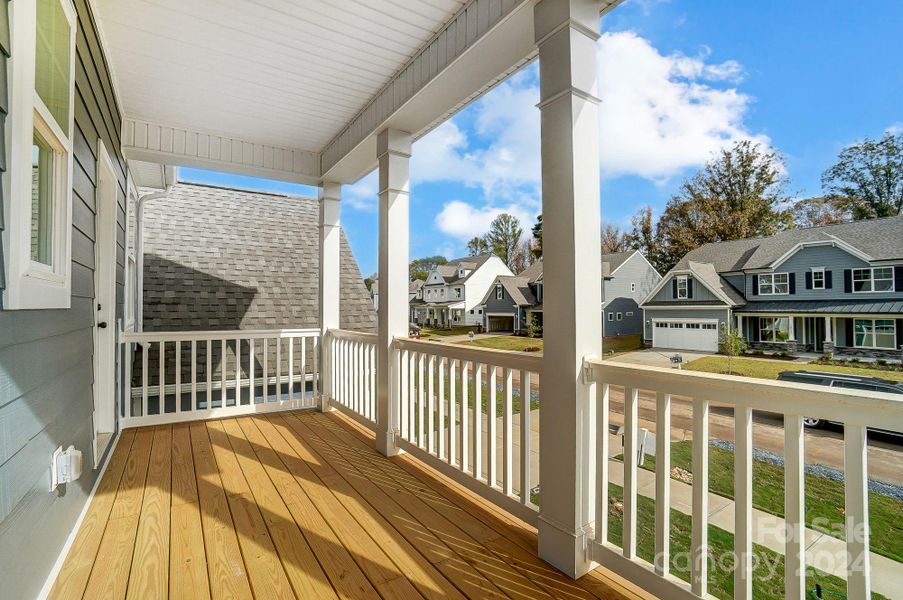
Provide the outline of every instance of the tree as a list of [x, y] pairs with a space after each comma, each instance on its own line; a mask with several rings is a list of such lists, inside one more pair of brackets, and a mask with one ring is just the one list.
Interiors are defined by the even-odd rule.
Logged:
[[413, 260], [409, 266], [409, 276], [411, 281], [419, 279], [425, 281], [429, 274], [430, 270], [440, 265], [446, 264], [447, 260], [444, 256], [436, 255]]
[[772, 235], [792, 226], [792, 213], [782, 207], [789, 202], [784, 192], [783, 161], [776, 152], [762, 150], [758, 144], [745, 140], [734, 144], [732, 148], [724, 150], [701, 170], [681, 185], [680, 192], [669, 201], [656, 227], [657, 246], [660, 250], [657, 267], [664, 272], [670, 269], [688, 252], [706, 243]]
[[793, 204], [794, 221], [798, 227], [815, 227], [840, 223], [852, 220], [852, 215], [835, 197], [829, 196], [814, 197], [801, 199]]
[[850, 211], [855, 220], [899, 215], [903, 209], [903, 133], [887, 133], [878, 141], [868, 138], [841, 151], [835, 164], [823, 173], [821, 181], [823, 190], [829, 195], [844, 209]]
[[513, 263], [514, 263], [512, 270], [516, 273], [520, 273], [528, 267], [534, 262], [534, 241], [528, 238], [522, 241], [517, 247]]
[[474, 237], [467, 243], [468, 256], [475, 256], [487, 253], [490, 251], [489, 246], [485, 239], [480, 237]]
[[607, 223], [602, 225], [601, 232], [601, 252], [605, 254], [627, 251], [630, 247], [629, 235], [621, 231], [619, 227]]
[[537, 216], [537, 221], [532, 228], [533, 244], [532, 251], [534, 260], [537, 260], [541, 258], [543, 253], [543, 219], [542, 214]]
[[493, 220], [486, 235], [485, 240], [492, 252], [504, 261], [512, 270], [515, 266], [514, 261], [523, 231], [517, 218], [507, 213], [501, 213]]
[[728, 356], [728, 374], [732, 374], [732, 365], [733, 357], [741, 355], [747, 351], [747, 344], [738, 329], [729, 329], [727, 324], [722, 324], [720, 340], [719, 341], [719, 352], [724, 355]]
[[628, 243], [631, 248], [639, 250], [653, 266], [657, 266], [656, 263], [658, 259], [658, 244], [655, 233], [655, 223], [653, 222], [652, 209], [650, 206], [645, 206], [637, 211], [637, 212], [631, 219], [632, 230], [628, 235]]

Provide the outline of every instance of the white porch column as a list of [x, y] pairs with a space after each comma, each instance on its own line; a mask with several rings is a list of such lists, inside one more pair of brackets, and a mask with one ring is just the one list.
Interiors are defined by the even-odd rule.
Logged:
[[788, 341], [796, 341], [795, 328], [795, 318], [792, 314], [788, 318], [789, 329], [788, 334]]
[[380, 293], [378, 312], [377, 379], [377, 419], [376, 444], [379, 451], [388, 456], [397, 454], [395, 421], [398, 401], [396, 363], [392, 344], [394, 337], [407, 336], [409, 239], [409, 162], [412, 142], [410, 134], [392, 129], [386, 129], [378, 134], [377, 147], [379, 166], [379, 255], [378, 266]]
[[329, 329], [338, 329], [340, 325], [340, 207], [341, 183], [325, 182], [320, 185], [318, 193], [319, 199], [319, 312], [321, 332], [320, 344], [321, 398], [321, 410], [326, 411], [330, 410], [332, 373], [332, 361], [325, 335]]
[[832, 318], [828, 316], [824, 317], [825, 333], [825, 342], [833, 343]]
[[593, 567], [589, 556], [595, 492], [589, 484], [595, 472], [595, 385], [584, 382], [581, 370], [584, 357], [601, 355], [602, 326], [599, 316], [601, 285], [599, 177], [596, 41], [598, 37], [600, 6], [599, 0], [541, 0], [534, 8], [534, 29], [539, 52], [540, 74], [541, 146], [544, 247], [544, 310], [548, 315], [544, 336], [545, 350], [541, 375], [542, 423], [540, 430], [540, 463], [541, 511], [539, 519], [539, 556], [572, 577], [580, 577]]

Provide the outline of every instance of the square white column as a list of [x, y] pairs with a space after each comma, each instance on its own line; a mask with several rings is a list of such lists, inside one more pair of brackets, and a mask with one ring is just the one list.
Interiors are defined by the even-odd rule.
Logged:
[[384, 129], [377, 136], [377, 151], [379, 166], [379, 255], [378, 266], [379, 288], [377, 362], [377, 418], [376, 445], [379, 451], [388, 456], [399, 453], [396, 443], [397, 425], [396, 420], [399, 397], [396, 353], [393, 348], [393, 339], [408, 335], [409, 223], [409, 163], [411, 152], [411, 134], [393, 129]]
[[595, 438], [595, 385], [582, 380], [583, 358], [601, 355], [602, 326], [599, 311], [602, 302], [601, 283], [597, 73], [596, 42], [598, 38], [600, 3], [596, 0], [541, 0], [534, 8], [534, 30], [539, 51], [544, 262], [544, 355], [541, 376], [540, 481], [539, 556], [574, 578], [591, 570], [590, 547], [594, 517]]
[[340, 209], [341, 183], [325, 182], [320, 185], [318, 192], [319, 206], [319, 318], [321, 331], [319, 364], [321, 375], [321, 380], [319, 388], [321, 396], [320, 410], [326, 411], [330, 410], [330, 394], [332, 377], [332, 364], [326, 337], [327, 330], [340, 328], [340, 242], [341, 238]]

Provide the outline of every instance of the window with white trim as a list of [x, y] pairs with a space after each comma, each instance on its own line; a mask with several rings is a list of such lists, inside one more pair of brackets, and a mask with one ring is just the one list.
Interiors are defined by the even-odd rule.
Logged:
[[854, 346], [862, 348], [889, 349], [894, 349], [896, 345], [896, 336], [895, 321], [892, 319], [854, 319]]
[[623, 317], [622, 312], [617, 312], [616, 316], [616, 320], [621, 322]]
[[630, 290], [631, 292], [635, 292], [636, 290], [636, 284], [635, 282], [631, 282], [630, 285]]
[[454, 289], [455, 293], [455, 297], [459, 299], [462, 295], [462, 289], [458, 287]]
[[681, 275], [676, 277], [677, 285], [677, 299], [684, 299], [688, 298], [688, 277], [685, 275]]
[[824, 267], [812, 268], [812, 289], [825, 289], [825, 270]]
[[881, 292], [894, 290], [894, 271], [893, 267], [875, 267], [873, 268], [861, 268], [852, 270], [853, 293]]
[[612, 312], [608, 312], [608, 321], [612, 322], [614, 319], [614, 313]]
[[785, 317], [759, 317], [760, 341], [767, 342], [785, 342], [789, 339], [790, 329], [789, 318]]
[[759, 286], [758, 291], [759, 295], [785, 295], [789, 293], [789, 273], [774, 273], [772, 274], [762, 274], [758, 275], [759, 281]]
[[16, 3], [11, 12], [11, 30], [15, 32], [10, 62], [10, 104], [9, 195], [10, 199], [8, 280], [3, 305], [7, 309], [69, 308], [70, 304], [71, 276], [71, 247], [72, 143], [74, 127], [74, 81], [76, 12], [70, 0], [38, 0]]

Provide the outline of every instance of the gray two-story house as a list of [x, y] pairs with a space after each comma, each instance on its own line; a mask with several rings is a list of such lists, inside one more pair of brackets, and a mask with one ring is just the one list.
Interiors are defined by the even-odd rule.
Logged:
[[708, 244], [688, 253], [643, 302], [645, 339], [655, 347], [710, 351], [716, 351], [722, 328], [738, 328], [751, 348], [779, 352], [820, 352], [842, 355], [899, 359], [903, 345], [903, 216], [780, 232], [774, 236]]
[[[639, 304], [660, 281], [661, 276], [637, 249], [625, 252], [602, 254], [602, 305], [601, 309], [604, 336], [640, 335], [643, 330], [643, 318]], [[498, 276], [483, 300], [484, 326], [487, 332], [527, 332], [532, 322], [542, 326], [543, 306], [543, 265], [538, 261], [516, 276]]]

